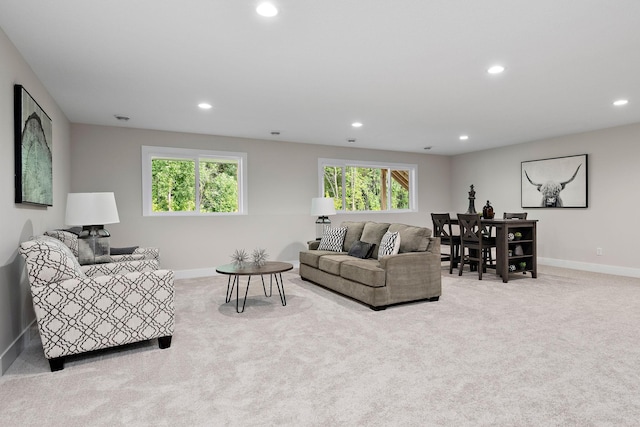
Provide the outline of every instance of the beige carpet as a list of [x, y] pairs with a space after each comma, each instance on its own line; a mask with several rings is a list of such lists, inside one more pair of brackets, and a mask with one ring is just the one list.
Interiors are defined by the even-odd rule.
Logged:
[[404, 305], [377, 312], [331, 292], [302, 281], [295, 272], [284, 274], [288, 305], [281, 306], [277, 293], [266, 299], [258, 282], [252, 284], [245, 314], [236, 314], [232, 304], [224, 304], [226, 278], [218, 277], [177, 281], [177, 324], [171, 349], [159, 350], [155, 341], [70, 359], [62, 372], [50, 373], [37, 338], [0, 379], [0, 424], [8, 426], [107, 426], [122, 425], [169, 426], [276, 425], [307, 426], [636, 426], [640, 417], [640, 280], [544, 267], [537, 280], [517, 276], [505, 285], [490, 272], [479, 282], [476, 274], [451, 275], [443, 268], [443, 295], [439, 302]]

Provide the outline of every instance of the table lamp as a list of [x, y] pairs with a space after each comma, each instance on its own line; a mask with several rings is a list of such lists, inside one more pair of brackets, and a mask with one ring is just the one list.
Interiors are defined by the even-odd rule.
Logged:
[[325, 228], [330, 226], [331, 222], [328, 217], [330, 215], [335, 215], [336, 213], [333, 197], [320, 197], [318, 198], [313, 198], [311, 206], [311, 215], [318, 216], [316, 223], [316, 239], [319, 240], [321, 239]]
[[83, 228], [78, 238], [78, 251], [80, 264], [89, 264], [100, 262], [100, 257], [110, 254], [109, 241], [110, 233], [104, 228], [104, 224], [118, 223], [119, 219], [114, 192], [96, 192], [94, 193], [69, 193], [67, 199], [65, 223], [71, 226], [82, 226]]

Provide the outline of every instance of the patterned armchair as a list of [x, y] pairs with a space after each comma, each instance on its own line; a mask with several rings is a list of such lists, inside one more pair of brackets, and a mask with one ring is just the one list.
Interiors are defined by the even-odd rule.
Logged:
[[[131, 253], [123, 254], [100, 256], [98, 261], [101, 263], [107, 263], [129, 261], [133, 261], [146, 260], [146, 259], [159, 261], [159, 252], [158, 248], [145, 248], [135, 247], [137, 248], [132, 248]], [[79, 254], [79, 250], [78, 235], [72, 232], [65, 230], [51, 230], [44, 233], [47, 236], [53, 237], [64, 243], [72, 252], [76, 259], [80, 259]]]
[[171, 270], [159, 270], [157, 260], [148, 260], [91, 265], [84, 272], [70, 249], [59, 240], [46, 236], [39, 236], [21, 244], [19, 252], [25, 259], [36, 318], [45, 356], [49, 361], [52, 372], [63, 369], [65, 356], [157, 338], [161, 349], [170, 347], [174, 326], [174, 276]]

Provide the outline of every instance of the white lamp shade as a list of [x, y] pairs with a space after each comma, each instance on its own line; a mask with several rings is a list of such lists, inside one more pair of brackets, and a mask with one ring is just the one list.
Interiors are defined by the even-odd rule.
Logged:
[[322, 197], [320, 198], [313, 198], [311, 206], [311, 216], [324, 216], [335, 215], [336, 213], [334, 202], [333, 198]]
[[114, 193], [112, 192], [99, 192], [95, 193], [69, 193], [67, 199], [65, 223], [70, 226], [75, 226], [102, 225], [106, 224], [119, 223], [119, 218]]

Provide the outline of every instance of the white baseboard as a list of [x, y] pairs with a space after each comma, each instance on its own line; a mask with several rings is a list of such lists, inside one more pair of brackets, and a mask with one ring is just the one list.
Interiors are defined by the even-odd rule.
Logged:
[[562, 260], [538, 257], [538, 264], [559, 267], [592, 272], [629, 277], [640, 278], [640, 269], [635, 268], [623, 267], [600, 264], [596, 264], [573, 261]]
[[36, 329], [35, 318], [22, 332], [9, 346], [1, 356], [0, 354], [0, 376], [4, 374], [6, 371], [17, 358], [31, 340], [34, 335], [37, 334]]
[[220, 275], [215, 270], [215, 268], [202, 268], [204, 269], [181, 270], [174, 270], [174, 275], [175, 279], [186, 279], [202, 277]]
[[[209, 268], [186, 270], [174, 270], [174, 275], [175, 279], [186, 279], [202, 277], [220, 275], [215, 271], [215, 267], [211, 267], [213, 268]], [[295, 268], [299, 268], [299, 260], [293, 261], [285, 261], [292, 264]]]

